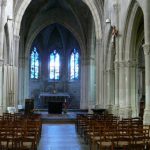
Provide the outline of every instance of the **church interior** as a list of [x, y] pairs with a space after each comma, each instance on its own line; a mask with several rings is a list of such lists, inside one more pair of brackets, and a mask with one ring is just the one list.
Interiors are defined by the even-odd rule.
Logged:
[[[19, 150], [46, 150], [50, 149], [59, 150], [69, 150], [75, 146], [74, 150], [94, 150], [109, 149], [114, 150], [119, 147], [121, 149], [135, 149], [144, 150], [145, 148], [150, 149], [150, 63], [150, 0], [45, 0], [0, 0], [0, 150], [6, 149]], [[67, 130], [71, 141], [70, 144], [60, 137], [65, 133], [60, 131]], [[11, 138], [3, 138], [6, 131], [2, 131], [3, 128], [9, 130]], [[49, 140], [48, 145], [43, 144], [51, 132], [53, 141]], [[74, 116], [69, 125], [69, 120], [62, 121], [66, 117]], [[32, 129], [32, 137], [31, 139], [26, 135], [30, 134], [28, 128]], [[57, 117], [61, 120], [60, 122], [52, 119]], [[41, 120], [41, 116], [46, 116], [45, 121]], [[54, 142], [59, 139], [62, 145]], [[57, 133], [58, 137], [55, 137], [54, 129]], [[13, 136], [10, 131], [14, 131]]]

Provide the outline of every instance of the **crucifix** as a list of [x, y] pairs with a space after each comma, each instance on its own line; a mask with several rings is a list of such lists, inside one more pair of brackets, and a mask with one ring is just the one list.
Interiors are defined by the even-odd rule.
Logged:
[[118, 35], [118, 29], [117, 31], [116, 26], [112, 26], [112, 41], [114, 49], [115, 47], [115, 40]]

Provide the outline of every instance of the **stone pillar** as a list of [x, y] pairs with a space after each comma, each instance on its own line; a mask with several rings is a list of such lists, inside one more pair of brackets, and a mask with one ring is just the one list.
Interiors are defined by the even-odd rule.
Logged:
[[19, 51], [19, 44], [20, 36], [16, 35], [13, 36], [13, 43], [14, 41], [13, 45], [14, 43], [13, 48], [13, 65], [18, 67], [18, 63], [19, 59], [18, 61]]
[[150, 44], [150, 4], [149, 0], [144, 0], [143, 3], [144, 8], [143, 6], [144, 16], [144, 35], [145, 39], [143, 40], [145, 40], [145, 44]]
[[7, 0], [0, 0], [0, 116], [3, 112], [3, 74], [4, 76], [3, 71], [4, 71], [3, 68], [3, 50], [4, 34], [4, 23], [5, 15], [5, 11]]
[[13, 83], [14, 95], [14, 96], [13, 100], [14, 98], [14, 104], [13, 104], [17, 111], [18, 106], [17, 108], [18, 104], [18, 67], [14, 66], [13, 69], [13, 81], [14, 79]]
[[3, 58], [3, 49], [4, 35], [4, 24], [5, 14], [5, 10], [7, 2], [7, 0], [0, 0], [0, 57], [1, 61]]
[[121, 62], [119, 62], [119, 115], [121, 118], [125, 118], [125, 109], [126, 105], [125, 94], [125, 65], [123, 61]]
[[88, 75], [87, 70], [87, 63], [86, 58], [82, 58], [81, 67], [82, 68], [81, 73], [81, 96], [80, 105], [80, 109], [87, 109], [88, 108], [87, 93], [86, 94], [88, 84], [87, 84], [86, 80], [87, 82], [87, 73]]
[[8, 77], [7, 66], [5, 63], [4, 68], [4, 75], [3, 82], [4, 80], [3, 87], [3, 99], [4, 103], [3, 101], [3, 107], [5, 111], [7, 107], [8, 97], [8, 80], [9, 82]]
[[112, 38], [115, 38], [113, 39], [112, 40], [113, 43], [112, 43], [114, 46], [115, 59], [114, 63], [115, 75], [115, 100], [114, 104], [115, 102], [113, 109], [113, 114], [117, 116], [119, 116], [119, 53], [120, 55], [119, 48], [119, 35], [118, 37], [119, 30], [118, 32], [119, 28], [119, 13], [120, 13], [118, 1], [114, 1], [113, 6], [113, 11], [112, 16], [113, 14], [112, 18], [114, 18], [113, 20], [113, 24], [111, 25], [115, 25], [113, 29], [117, 30], [114, 32], [112, 32]]
[[126, 102], [126, 108], [125, 113], [126, 111], [125, 116], [127, 118], [131, 118], [132, 116], [131, 101], [131, 72], [130, 68], [132, 67], [132, 62], [128, 61], [126, 62], [125, 63], [125, 88]]
[[19, 100], [18, 98], [18, 104], [23, 105], [24, 103], [24, 79], [23, 81], [24, 77], [24, 62], [25, 62], [24, 58], [20, 57], [22, 58], [19, 58], [19, 65], [18, 76], [19, 74], [18, 81], [19, 85], [18, 86], [18, 96]]
[[0, 115], [2, 115], [3, 111], [3, 60], [0, 60]]
[[94, 57], [90, 57], [88, 63], [89, 61], [88, 74], [88, 81], [87, 79], [88, 85], [87, 93], [88, 97], [87, 95], [88, 103], [89, 113], [91, 110], [91, 109], [95, 107], [94, 104], [95, 106], [95, 68], [94, 70], [95, 66], [95, 61]]
[[104, 83], [103, 78], [104, 72], [103, 68], [104, 66], [102, 58], [103, 54], [103, 51], [102, 46], [103, 48], [101, 41], [101, 39], [97, 39], [96, 42], [96, 108], [104, 108], [104, 98], [103, 100], [104, 94], [104, 88], [103, 90]]
[[13, 100], [14, 104], [13, 104], [16, 108], [17, 110], [18, 100], [18, 92], [19, 88], [18, 90], [19, 82], [18, 84], [19, 79], [18, 74], [18, 66], [19, 68], [18, 63], [19, 59], [18, 61], [19, 51], [19, 43], [20, 37], [16, 35], [13, 36], [13, 42], [14, 40], [13, 44], [14, 42], [13, 49], [13, 56], [12, 54], [13, 58], [12, 61], [13, 59], [13, 72], [12, 70], [13, 78], [13, 83], [12, 83], [14, 91], [14, 98], [13, 96], [14, 102]]
[[115, 97], [114, 98], [114, 94], [115, 96], [114, 91], [115, 93], [114, 88], [115, 88], [114, 81], [114, 70], [110, 69], [108, 70], [107, 71], [107, 108], [109, 113], [113, 113], [113, 109]]
[[143, 45], [145, 57], [145, 85], [146, 87], [145, 86], [146, 98], [145, 104], [144, 119], [144, 124], [150, 125], [150, 44], [147, 44]]
[[113, 114], [117, 116], [119, 115], [118, 112], [119, 114], [118, 110], [119, 112], [118, 108], [119, 110], [119, 66], [117, 61], [116, 60], [114, 64], [115, 68], [115, 99], [113, 111]]
[[145, 85], [146, 99], [145, 104], [144, 119], [143, 117], [144, 124], [146, 124], [150, 125], [150, 4], [149, 0], [144, 0], [143, 7], [144, 5], [143, 9], [144, 17], [144, 30], [145, 44], [143, 45], [145, 57]]

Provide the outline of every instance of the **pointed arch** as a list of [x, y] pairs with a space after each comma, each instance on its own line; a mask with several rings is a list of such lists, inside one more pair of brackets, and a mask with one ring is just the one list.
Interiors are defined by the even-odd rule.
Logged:
[[[93, 2], [90, 1], [92, 0], [82, 0], [89, 8], [91, 12], [94, 19], [95, 26], [96, 32], [96, 37], [97, 39], [101, 39], [102, 34], [102, 30], [101, 32], [102, 29], [101, 26], [100, 17], [98, 11], [98, 10]], [[20, 5], [19, 9], [18, 9], [16, 13], [15, 11], [16, 17], [15, 15], [14, 29], [14, 33], [15, 35], [19, 35], [21, 23], [22, 18], [26, 9], [30, 3], [32, 1], [30, 0], [23, 0], [21, 4]]]
[[129, 6], [127, 15], [126, 19], [126, 23], [124, 31], [123, 47], [123, 51], [125, 52], [121, 53], [125, 55], [123, 56], [125, 60], [135, 59], [136, 55], [137, 57], [136, 49], [134, 48], [135, 44], [134, 43], [136, 42], [134, 37], [138, 35], [136, 34], [135, 34], [138, 29], [137, 30], [138, 26], [138, 25], [140, 21], [142, 16], [143, 16], [143, 12], [142, 9], [139, 4], [136, 0], [132, 0], [134, 1], [131, 1], [130, 6]]

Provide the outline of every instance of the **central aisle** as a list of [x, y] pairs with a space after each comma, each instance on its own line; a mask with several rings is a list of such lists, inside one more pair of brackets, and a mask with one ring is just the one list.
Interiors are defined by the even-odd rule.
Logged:
[[75, 126], [74, 124], [43, 124], [42, 126], [42, 130], [41, 139], [40, 141], [38, 150], [88, 150], [88, 145], [85, 145], [82, 138], [76, 133]]

